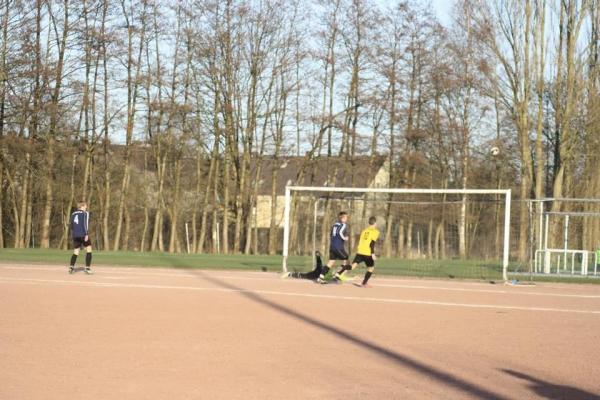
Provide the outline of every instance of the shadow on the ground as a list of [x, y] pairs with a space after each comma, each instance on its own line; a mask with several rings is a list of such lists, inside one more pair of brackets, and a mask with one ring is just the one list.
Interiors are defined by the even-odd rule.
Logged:
[[571, 386], [561, 385], [557, 385], [534, 377], [527, 374], [512, 370], [504, 369], [503, 372], [523, 380], [528, 381], [528, 386], [538, 397], [546, 399], [577, 400], [596, 400], [600, 399], [600, 394], [594, 394]]
[[[249, 256], [246, 261], [238, 262], [239, 264], [245, 268], [226, 268], [217, 264], [213, 265], [202, 265], [198, 266], [198, 260], [193, 258], [183, 258], [162, 252], [158, 252], [154, 254], [169, 266], [168, 267], [179, 269], [219, 269], [242, 270], [253, 270], [266, 272], [269, 271], [280, 271], [282, 265], [278, 262], [265, 262], [265, 260], [253, 260]], [[221, 260], [222, 262], [226, 262], [226, 260]]]
[[189, 269], [194, 268], [194, 261], [192, 260], [181, 259], [181, 258], [170, 256], [162, 252], [158, 252], [154, 254], [167, 263], [168, 263], [169, 267], [179, 269]]
[[195, 274], [205, 280], [226, 289], [237, 291], [243, 297], [302, 322], [334, 335], [354, 345], [378, 355], [403, 367], [409, 368], [423, 375], [466, 393], [471, 396], [483, 399], [507, 399], [507, 398], [475, 384], [466, 381], [449, 373], [430, 366], [368, 340], [362, 338], [352, 333], [275, 302], [267, 299], [254, 292], [236, 286], [218, 279], [198, 270], [193, 270]]

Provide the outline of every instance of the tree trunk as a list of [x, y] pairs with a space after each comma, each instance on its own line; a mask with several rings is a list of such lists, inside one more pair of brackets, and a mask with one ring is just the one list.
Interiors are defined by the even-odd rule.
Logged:
[[69, 30], [70, 26], [69, 21], [69, 0], [64, 0], [63, 4], [64, 12], [63, 23], [64, 23], [61, 40], [58, 49], [58, 59], [56, 69], [55, 84], [51, 98], [50, 113], [50, 123], [48, 131], [46, 166], [47, 169], [45, 186], [45, 203], [43, 208], [42, 225], [42, 231], [40, 243], [41, 248], [50, 248], [50, 224], [54, 197], [53, 193], [54, 175], [55, 151], [54, 147], [55, 143], [60, 112], [59, 108], [63, 74], [64, 58]]
[[60, 242], [62, 250], [67, 250], [69, 241], [69, 231], [70, 227], [69, 225], [71, 212], [71, 208], [74, 203], [75, 199], [75, 177], [77, 158], [77, 153], [73, 152], [71, 163], [70, 195], [67, 204], [65, 204], [63, 220], [63, 232], [62, 237]]
[[[103, 206], [102, 213], [102, 238], [104, 250], [110, 250], [109, 229], [109, 219], [111, 200], [111, 179], [109, 157], [109, 113], [108, 108], [109, 104], [108, 75], [107, 42], [104, 39], [101, 43], [102, 48], [103, 88], [103, 156], [104, 178], [104, 198], [102, 202]], [[105, 31], [105, 24], [108, 7], [108, 0], [103, 0], [103, 9], [101, 29], [101, 36], [104, 37]]]
[[396, 248], [396, 251], [397, 257], [402, 258], [406, 258], [405, 243], [405, 232], [404, 228], [405, 222], [403, 218], [400, 218], [398, 225], [397, 250]]
[[146, 240], [149, 223], [149, 210], [147, 206], [148, 205], [145, 205], [144, 210], [144, 218], [143, 227], [141, 235], [141, 238], [139, 246], [139, 251], [141, 252], [145, 252], [146, 250]]
[[[4, 227], [4, 215], [3, 211], [4, 191], [3, 183], [4, 179], [4, 171], [3, 152], [4, 152], [2, 147], [0, 147], [0, 205], [0, 249], [5, 248], [4, 239], [4, 233], [3, 235]], [[3, 143], [0, 143], [0, 146], [3, 146]], [[2, 140], [2, 136], [0, 136], [0, 140]]]
[[[218, 150], [218, 144], [219, 140], [217, 136], [215, 139], [213, 154], [210, 161], [208, 180], [206, 183], [203, 200], [200, 230], [198, 241], [196, 247], [196, 253], [203, 253], [205, 246], [208, 218], [210, 195], [210, 188], [213, 187], [216, 177]], [[214, 219], [213, 224], [214, 226]]]
[[[222, 235], [221, 250], [223, 254], [228, 254], [229, 252], [229, 191], [231, 172], [230, 153], [228, 149], [231, 146], [227, 144], [224, 157], [223, 191], [223, 199], [221, 207], [222, 211]], [[226, 141], [229, 142], [231, 138]]]
[[27, 217], [26, 219], [27, 209], [29, 203], [28, 201], [30, 197], [29, 191], [32, 186], [29, 181], [31, 173], [30, 171], [31, 167], [31, 155], [28, 151], [25, 156], [25, 168], [23, 172], [22, 179], [21, 201], [20, 212], [19, 228], [18, 230], [19, 234], [15, 240], [17, 244], [15, 247], [22, 248], [26, 248], [28, 244], [26, 241], [25, 235], [27, 223]]
[[171, 253], [176, 252], [177, 234], [179, 219], [179, 208], [181, 187], [181, 159], [178, 157], [175, 164], [175, 189], [174, 198], [172, 199], [171, 216], [171, 225], [169, 241], [169, 247], [168, 251]]
[[124, 213], [125, 225], [123, 237], [122, 250], [126, 251], [129, 250], [129, 243], [130, 233], [131, 219], [130, 210], [127, 206], [124, 210]]
[[147, 233], [149, 226], [150, 213], [148, 201], [148, 189], [149, 185], [148, 174], [148, 162], [147, 147], [144, 147], [144, 169], [143, 173], [144, 195], [143, 205], [144, 213], [144, 220], [142, 232], [139, 247], [139, 252], [144, 252], [146, 249], [146, 239]]
[[53, 173], [55, 157], [54, 152], [54, 139], [50, 138], [48, 141], [46, 151], [46, 167], [47, 169], [45, 185], [45, 200], [42, 217], [40, 247], [44, 249], [50, 247], [50, 224], [53, 202]]
[[220, 164], [218, 157], [215, 166], [215, 176], [213, 180], [213, 202], [212, 211], [213, 209], [212, 218], [212, 253], [221, 253], [219, 225], [218, 211], [220, 207], [219, 200], [219, 193], [218, 191], [219, 183], [218, 177]]
[[[126, 131], [125, 150], [123, 170], [123, 175], [121, 183], [121, 189], [117, 212], [116, 226], [113, 249], [116, 251], [120, 248], [122, 226], [125, 209], [125, 200], [128, 194], [129, 177], [130, 171], [131, 145], [133, 137], [134, 123], [140, 76], [146, 29], [146, 14], [147, 1], [144, 0], [141, 22], [139, 46], [136, 61], [133, 60], [133, 47], [134, 25], [129, 21], [129, 17], [123, 3], [123, 13], [126, 20], [128, 33], [128, 50], [127, 73], [127, 114]], [[131, 71], [135, 66], [135, 72]]]
[[271, 198], [270, 217], [269, 236], [269, 240], [268, 251], [270, 255], [276, 254], [276, 250], [278, 246], [278, 238], [277, 213], [278, 200], [277, 191], [277, 185], [279, 165], [278, 164], [277, 157], [276, 155], [273, 161], [273, 165], [271, 174]]

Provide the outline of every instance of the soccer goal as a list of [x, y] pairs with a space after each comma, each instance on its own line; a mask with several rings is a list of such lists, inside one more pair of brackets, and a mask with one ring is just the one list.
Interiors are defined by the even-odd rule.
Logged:
[[309, 259], [318, 249], [327, 259], [330, 230], [340, 211], [349, 213], [349, 253], [353, 256], [360, 231], [366, 226], [368, 218], [375, 215], [381, 236], [375, 251], [380, 255], [377, 265], [379, 273], [392, 273], [398, 275], [495, 279], [508, 280], [511, 213], [511, 189], [490, 190], [482, 189], [410, 189], [286, 186], [283, 216], [283, 270], [295, 269], [299, 258]]

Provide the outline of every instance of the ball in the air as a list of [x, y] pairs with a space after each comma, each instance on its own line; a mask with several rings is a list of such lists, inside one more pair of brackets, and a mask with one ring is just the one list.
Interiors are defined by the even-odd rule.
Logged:
[[498, 156], [500, 152], [500, 149], [497, 147], [495, 146], [490, 149], [490, 154], [493, 156]]

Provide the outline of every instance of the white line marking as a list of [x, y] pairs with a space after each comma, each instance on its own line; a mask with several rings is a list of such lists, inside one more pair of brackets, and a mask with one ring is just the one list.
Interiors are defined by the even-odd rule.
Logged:
[[207, 287], [138, 284], [110, 283], [83, 281], [53, 280], [20, 278], [0, 277], [0, 283], [25, 284], [57, 284], [69, 286], [103, 287], [120, 288], [158, 289], [198, 291], [209, 291], [231, 293], [247, 293], [295, 297], [318, 298], [344, 300], [400, 304], [429, 305], [449, 307], [525, 311], [589, 314], [600, 315], [600, 310], [587, 310], [534, 307], [510, 306], [483, 304], [476, 304], [419, 300], [396, 299], [384, 298], [349, 296], [304, 293], [267, 290], [238, 289]]
[[[109, 268], [103, 267], [100, 269], [95, 269], [96, 275], [106, 277], [107, 273], [124, 274], [138, 276], [180, 277], [197, 277], [197, 275], [183, 270], [179, 273], [167, 272], [155, 272], [146, 270], [134, 269]], [[1, 269], [18, 270], [30, 270], [53, 271], [63, 271], [59, 268], [45, 267], [15, 267], [12, 266], [8, 267], [0, 267]], [[259, 278], [247, 277], [239, 277], [226, 275], [221, 277], [226, 278], [252, 280], [275, 280], [275, 276], [271, 275], [268, 277]], [[161, 271], [159, 268], [157, 271]], [[202, 271], [206, 273], [206, 270]]]
[[[124, 266], [112, 267], [104, 265], [97, 265], [93, 265], [103, 271], [112, 271], [121, 273], [142, 274], [157, 274], [161, 271], [165, 271], [164, 273], [175, 276], [181, 276], [181, 275], [171, 273], [168, 271], [180, 271], [184, 274], [189, 274], [189, 276], [196, 276], [190, 274], [187, 271], [199, 270], [205, 272], [232, 274], [242, 274], [268, 276], [274, 277], [279, 276], [280, 272], [275, 271], [265, 272], [244, 270], [242, 269], [237, 270], [233, 269], [228, 270], [215, 268], [197, 268], [179, 268], [175, 267], [171, 268], [158, 266]], [[22, 265], [4, 264], [0, 260], [0, 269], [19, 270], [32, 270], [55, 271], [60, 271], [67, 268], [59, 265], [51, 266], [46, 266], [26, 264]], [[160, 271], [158, 272], [148, 272], [150, 271]]]
[[475, 292], [481, 293], [510, 294], [536, 296], [566, 297], [579, 298], [600, 298], [600, 295], [589, 295], [567, 294], [536, 292], [515, 292], [504, 290], [479, 289], [461, 288], [456, 288], [436, 286], [403, 285], [401, 284], [374, 284], [371, 286], [413, 289], [433, 289], [445, 291]]
[[[431, 290], [465, 292], [516, 295], [551, 297], [594, 299], [600, 299], [600, 295], [573, 294], [515, 291], [500, 289], [486, 289], [464, 288], [441, 286], [434, 285], [430, 286], [423, 285], [401, 284], [391, 284], [373, 283], [372, 286], [377, 287], [399, 288], [417, 290]], [[105, 274], [109, 273], [120, 274], [125, 274], [144, 277], [145, 276], [167, 277], [186, 278], [197, 278], [198, 275], [183, 270], [179, 273], [161, 272], [157, 272], [142, 270], [131, 268], [124, 269], [120, 268], [109, 268], [103, 267], [95, 270], [96, 276], [108, 279], [126, 279], [124, 278], [110, 277]], [[266, 277], [235, 276], [236, 274], [251, 273], [247, 271], [233, 271], [229, 272], [218, 271], [219, 276], [213, 271], [202, 270], [203, 273], [208, 273], [217, 278], [239, 280], [268, 281], [278, 281], [280, 277], [270, 274]], [[1, 269], [18, 270], [28, 270], [59, 271], [60, 269], [52, 267], [30, 267], [0, 266]], [[375, 282], [395, 282], [391, 279], [384, 279], [378, 278]], [[306, 280], [290, 279], [285, 282], [306, 282]], [[263, 272], [257, 272], [253, 274], [266, 274]]]

